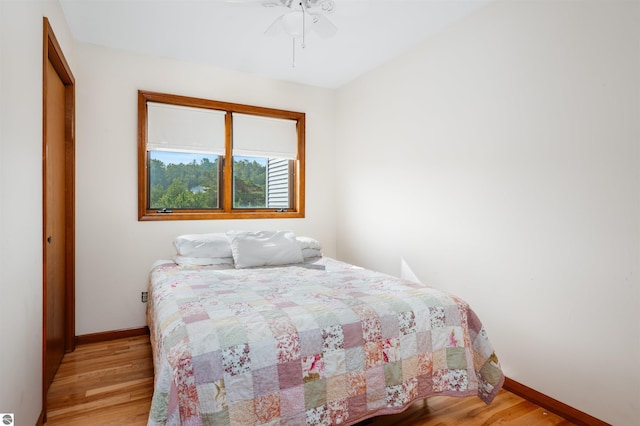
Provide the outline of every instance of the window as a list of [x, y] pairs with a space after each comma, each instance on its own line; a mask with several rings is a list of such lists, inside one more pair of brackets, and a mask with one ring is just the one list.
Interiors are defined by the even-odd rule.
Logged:
[[304, 218], [304, 167], [305, 113], [296, 112], [149, 92], [138, 91], [138, 120], [139, 129], [138, 180], [139, 220], [239, 219], [260, 218]]

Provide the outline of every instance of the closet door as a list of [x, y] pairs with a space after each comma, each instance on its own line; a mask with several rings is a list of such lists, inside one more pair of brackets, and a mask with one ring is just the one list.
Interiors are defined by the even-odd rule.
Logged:
[[65, 252], [66, 245], [65, 220], [66, 213], [65, 192], [65, 86], [49, 61], [46, 67], [47, 77], [46, 112], [45, 183], [45, 202], [46, 208], [45, 221], [45, 258], [46, 302], [46, 380], [47, 385], [51, 383], [64, 354], [65, 350], [65, 314], [67, 307], [65, 302], [66, 294], [66, 265]]
[[75, 330], [75, 300], [74, 294], [75, 278], [75, 151], [74, 128], [74, 80], [46, 17], [44, 23], [43, 90], [43, 411], [46, 417], [46, 394], [65, 353], [74, 350]]

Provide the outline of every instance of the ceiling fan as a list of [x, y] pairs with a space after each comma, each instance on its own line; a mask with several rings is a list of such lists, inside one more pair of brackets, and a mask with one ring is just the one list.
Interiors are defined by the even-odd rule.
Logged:
[[227, 3], [236, 4], [259, 4], [265, 7], [275, 7], [284, 8], [283, 13], [275, 19], [266, 30], [264, 34], [275, 36], [283, 33], [292, 38], [293, 48], [293, 62], [292, 64], [295, 68], [295, 51], [296, 41], [300, 40], [302, 49], [306, 47], [306, 35], [309, 31], [313, 31], [321, 37], [326, 38], [330, 37], [336, 34], [337, 28], [325, 15], [330, 14], [335, 10], [335, 2], [332, 0], [226, 0]]

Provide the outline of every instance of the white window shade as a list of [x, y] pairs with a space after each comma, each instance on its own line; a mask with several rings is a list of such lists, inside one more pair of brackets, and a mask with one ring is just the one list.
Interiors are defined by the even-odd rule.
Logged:
[[261, 116], [233, 113], [233, 156], [249, 156], [271, 158], [296, 159], [298, 142], [296, 120], [270, 118]]
[[189, 107], [158, 103], [147, 102], [147, 151], [165, 151], [225, 155], [225, 112], [202, 108]]

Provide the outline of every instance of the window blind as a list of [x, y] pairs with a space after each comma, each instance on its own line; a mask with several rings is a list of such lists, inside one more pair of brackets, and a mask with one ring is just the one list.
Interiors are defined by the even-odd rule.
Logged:
[[269, 158], [279, 158], [295, 160], [297, 155], [297, 144], [298, 140], [297, 135], [297, 120], [280, 119], [237, 113], [233, 113], [233, 156], [251, 156]]
[[225, 112], [221, 111], [202, 108], [180, 106], [169, 104], [147, 102], [147, 151], [165, 151], [225, 155]]

